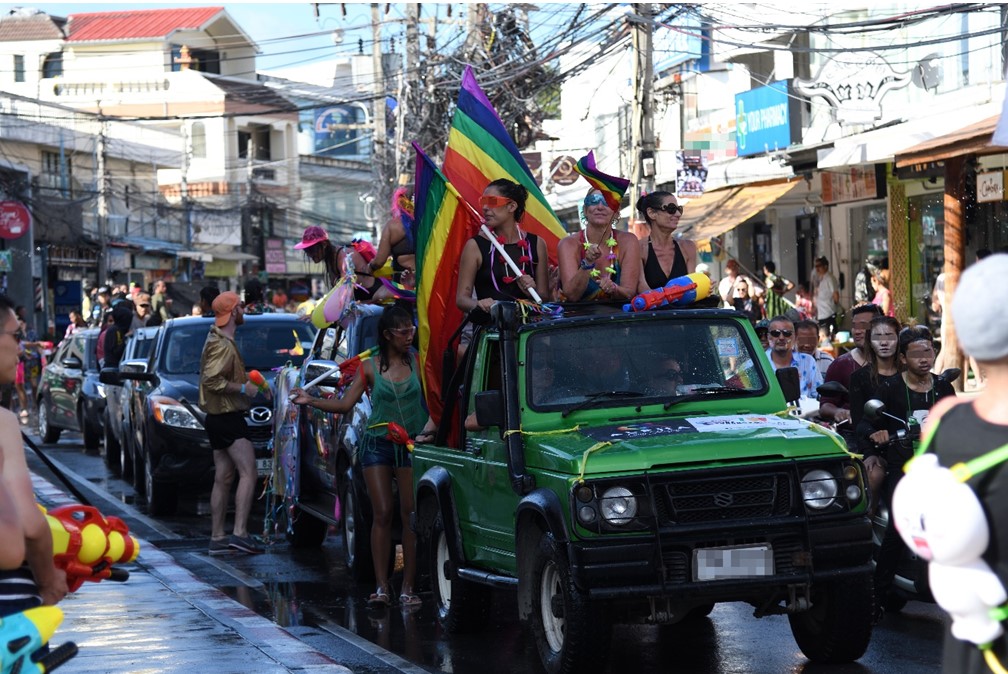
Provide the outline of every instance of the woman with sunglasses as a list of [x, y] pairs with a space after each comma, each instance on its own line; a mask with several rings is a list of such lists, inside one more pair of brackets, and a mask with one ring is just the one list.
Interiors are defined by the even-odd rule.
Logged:
[[694, 241], [674, 238], [679, 220], [683, 212], [683, 207], [678, 204], [675, 196], [667, 191], [656, 191], [641, 197], [636, 204], [637, 211], [644, 217], [650, 228], [650, 236], [639, 244], [643, 270], [638, 291], [645, 292], [651, 289], [663, 287], [671, 279], [683, 276], [695, 270], [696, 265], [697, 247]]
[[640, 265], [637, 260], [638, 240], [632, 233], [615, 230], [614, 226], [620, 215], [607, 202], [603, 192], [593, 188], [586, 195], [583, 203], [584, 215], [584, 228], [580, 233], [568, 235], [558, 243], [558, 255], [561, 289], [565, 298], [570, 301], [618, 301], [629, 300], [637, 294]]
[[[328, 412], [344, 414], [352, 410], [366, 391], [370, 392], [372, 411], [358, 451], [373, 514], [371, 545], [377, 589], [368, 599], [370, 606], [390, 606], [392, 594], [388, 573], [388, 562], [392, 549], [391, 529], [394, 503], [393, 480], [399, 484], [400, 513], [404, 524], [409, 522], [414, 506], [411, 456], [404, 445], [394, 443], [389, 437], [389, 423], [397, 424], [418, 441], [428, 442], [433, 439], [433, 426], [424, 403], [420, 379], [420, 364], [416, 353], [411, 349], [415, 330], [411, 314], [401, 306], [391, 305], [384, 310], [378, 325], [378, 354], [362, 363], [354, 380], [341, 398], [315, 398], [299, 387], [291, 390], [291, 401]], [[399, 603], [405, 608], [418, 606], [421, 601], [414, 588], [416, 568], [416, 537], [410, 526], [403, 526], [402, 539], [404, 567]]]
[[519, 224], [524, 214], [528, 193], [525, 187], [506, 179], [498, 179], [488, 185], [479, 201], [486, 224], [522, 273], [517, 275], [487, 238], [482, 234], [477, 234], [465, 244], [460, 260], [456, 304], [464, 313], [478, 308], [487, 313], [496, 300], [512, 301], [531, 297], [529, 289], [534, 288], [541, 298], [549, 298], [547, 251], [546, 242], [539, 237], [523, 231]]

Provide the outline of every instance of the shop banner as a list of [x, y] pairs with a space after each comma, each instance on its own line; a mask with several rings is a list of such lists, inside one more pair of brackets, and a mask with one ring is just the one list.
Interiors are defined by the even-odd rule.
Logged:
[[743, 157], [783, 150], [793, 143], [800, 142], [801, 127], [800, 120], [800, 100], [791, 94], [788, 80], [782, 80], [735, 95], [736, 123], [736, 141], [738, 156]]
[[976, 189], [978, 202], [996, 202], [1004, 199], [1004, 171], [994, 171], [996, 172], [981, 173], [977, 174]]

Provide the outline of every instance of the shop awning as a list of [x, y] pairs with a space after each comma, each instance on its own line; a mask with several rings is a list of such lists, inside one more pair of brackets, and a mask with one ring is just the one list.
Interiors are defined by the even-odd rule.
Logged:
[[753, 217], [797, 187], [800, 181], [794, 181], [767, 185], [754, 185], [729, 188], [706, 193], [698, 198], [684, 201], [685, 209], [677, 230], [684, 238], [701, 241], [723, 234]]
[[991, 139], [1001, 115], [997, 115], [959, 129], [951, 133], [940, 136], [906, 149], [896, 155], [896, 166], [901, 167], [921, 163], [941, 161], [953, 157], [971, 154], [990, 154], [1004, 152], [1007, 148], [991, 145]]

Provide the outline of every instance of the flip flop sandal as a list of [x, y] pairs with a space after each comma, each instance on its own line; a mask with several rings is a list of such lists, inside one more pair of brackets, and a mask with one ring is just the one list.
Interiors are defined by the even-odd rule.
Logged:
[[412, 608], [421, 606], [423, 600], [417, 594], [411, 593], [404, 593], [399, 596], [399, 601], [402, 607], [407, 608]]
[[389, 595], [383, 590], [379, 589], [370, 595], [367, 601], [368, 606], [373, 607], [386, 607], [390, 606], [391, 602]]

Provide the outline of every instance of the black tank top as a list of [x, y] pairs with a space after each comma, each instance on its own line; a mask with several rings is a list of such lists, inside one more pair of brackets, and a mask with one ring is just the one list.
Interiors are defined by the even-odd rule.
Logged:
[[663, 270], [649, 238], [648, 243], [648, 256], [644, 268], [644, 278], [649, 288], [661, 288], [671, 279], [686, 275], [688, 272], [686, 262], [677, 243], [673, 239], [673, 245], [675, 249], [675, 256], [670, 273], [666, 276]]
[[[492, 244], [484, 235], [473, 236], [481, 252], [481, 264], [476, 273], [474, 287], [477, 299], [489, 298], [499, 300], [525, 299], [526, 295], [520, 289], [516, 283], [507, 283], [502, 279], [515, 276], [514, 271], [508, 267], [502, 256], [494, 250], [493, 267], [491, 271], [491, 256]], [[520, 259], [524, 252], [518, 243], [504, 245], [505, 250], [515, 263], [529, 275], [535, 278], [535, 268], [538, 263], [537, 254], [538, 237], [533, 234], [525, 233], [530, 249], [531, 263], [521, 263]]]
[[[930, 448], [938, 455], [941, 465], [947, 467], [970, 460], [1000, 447], [1008, 442], [1008, 425], [993, 424], [978, 417], [971, 402], [957, 405], [944, 414], [940, 421]], [[1002, 463], [972, 477], [968, 482], [980, 500], [987, 519], [990, 533], [990, 540], [983, 558], [999, 578], [1003, 586], [1008, 587], [1008, 463]], [[988, 671], [984, 665], [981, 653], [973, 644], [947, 636], [945, 640], [944, 658], [945, 671], [970, 672]], [[1003, 663], [1008, 651], [1008, 636], [1002, 634], [995, 642], [995, 649]]]

